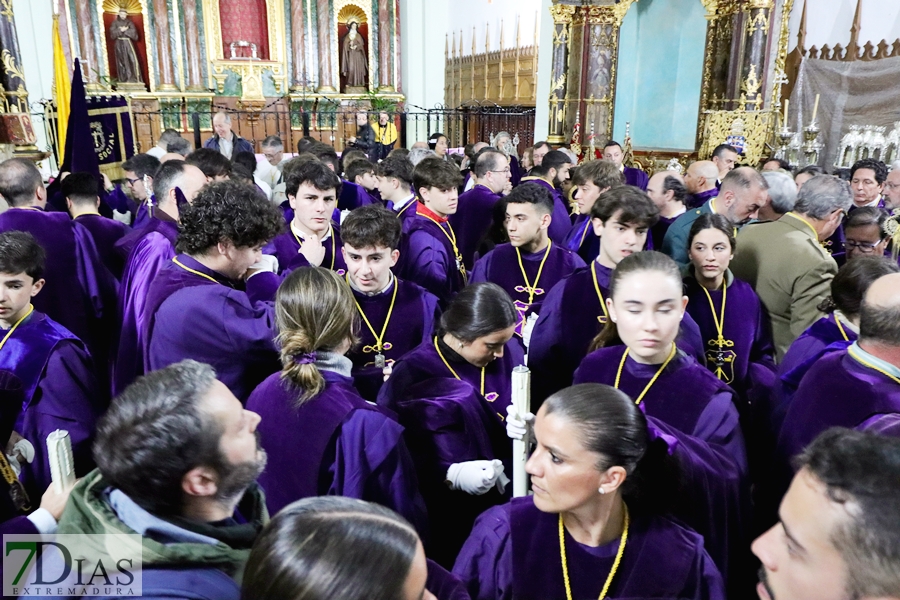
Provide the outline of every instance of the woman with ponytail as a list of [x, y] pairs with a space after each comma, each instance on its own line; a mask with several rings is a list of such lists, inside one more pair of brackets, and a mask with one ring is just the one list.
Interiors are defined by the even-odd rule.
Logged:
[[555, 600], [597, 598], [725, 599], [722, 577], [705, 549], [702, 536], [668, 518], [666, 502], [678, 500], [679, 468], [671, 442], [627, 395], [607, 385], [585, 384], [569, 387], [550, 396], [541, 406], [534, 423], [536, 446], [525, 468], [531, 477], [534, 494], [491, 509], [480, 516], [452, 571], [466, 583], [474, 600]]
[[[707, 548], [720, 567], [727, 581], [732, 574], [729, 565], [734, 552], [747, 552], [736, 541], [747, 542], [742, 533], [743, 510], [738, 493], [746, 483], [747, 457], [734, 392], [722, 381], [674, 344], [688, 299], [683, 293], [681, 273], [676, 263], [666, 255], [653, 251], [636, 253], [623, 259], [612, 274], [606, 305], [610, 317], [604, 329], [592, 343], [591, 350], [574, 374], [574, 383], [600, 383], [614, 386], [627, 394], [651, 416], [707, 447], [717, 458], [721, 472], [712, 474], [713, 486], [721, 486], [725, 508], [709, 506], [708, 514], [699, 513], [696, 520], [685, 517], [690, 525], [706, 537]], [[703, 500], [709, 484], [692, 482]], [[722, 510], [729, 515], [726, 519], [713, 518], [713, 514]]]
[[403, 428], [375, 406], [363, 400], [355, 389], [350, 375], [352, 364], [345, 354], [355, 342], [357, 312], [350, 289], [337, 273], [323, 268], [305, 267], [294, 271], [281, 283], [276, 296], [276, 315], [282, 370], [266, 379], [250, 396], [246, 407], [263, 417], [258, 432], [270, 459], [259, 481], [266, 493], [269, 512], [273, 514], [292, 502], [309, 496], [332, 495], [347, 496], [375, 502], [396, 510], [424, 533], [426, 525], [425, 508], [419, 492], [412, 459], [403, 439]]

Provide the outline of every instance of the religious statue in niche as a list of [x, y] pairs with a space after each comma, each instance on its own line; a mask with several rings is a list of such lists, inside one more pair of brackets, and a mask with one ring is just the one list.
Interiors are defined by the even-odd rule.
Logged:
[[368, 73], [368, 63], [366, 53], [366, 41], [359, 31], [360, 21], [356, 16], [350, 16], [347, 21], [348, 32], [341, 41], [341, 74], [345, 80], [346, 92], [364, 92], [366, 88], [366, 81]]
[[124, 83], [142, 83], [141, 70], [134, 44], [138, 39], [138, 31], [136, 25], [128, 18], [126, 8], [122, 8], [118, 11], [118, 15], [111, 23], [109, 29], [109, 37], [116, 42], [113, 49], [117, 73], [117, 80]]

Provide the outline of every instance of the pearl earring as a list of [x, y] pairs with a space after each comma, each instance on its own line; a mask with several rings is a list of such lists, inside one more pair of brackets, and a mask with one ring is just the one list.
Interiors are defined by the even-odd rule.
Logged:
[[607, 492], [603, 489], [605, 488], [600, 487], [598, 490], [598, 491], [601, 495], [606, 493]]

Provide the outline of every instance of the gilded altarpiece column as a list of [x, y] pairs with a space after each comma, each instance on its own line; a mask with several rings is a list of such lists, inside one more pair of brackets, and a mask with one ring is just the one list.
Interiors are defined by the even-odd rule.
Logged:
[[569, 44], [570, 32], [575, 10], [573, 5], [557, 4], [550, 7], [550, 11], [554, 22], [550, 92], [549, 101], [550, 108], [549, 115], [548, 141], [552, 144], [562, 144], [566, 142], [566, 96], [569, 55]]
[[[612, 134], [617, 62], [620, 26], [624, 17], [634, 0], [604, 1], [595, 4], [575, 7], [569, 37], [567, 79], [565, 83], [565, 108], [563, 137], [566, 142], [571, 139], [576, 123], [580, 123], [580, 143], [587, 144], [589, 132], [593, 129], [595, 142], [598, 146], [610, 138]], [[551, 103], [551, 116], [555, 112]]]
[[738, 105], [743, 105], [745, 109], [761, 110], [763, 103], [763, 80], [767, 71], [766, 67], [771, 15], [770, 14], [774, 4], [774, 0], [752, 0], [745, 5], [742, 14], [742, 53], [743, 57], [740, 76], [740, 87], [736, 96], [739, 100]]
[[13, 11], [11, 2], [0, 2], [0, 63], [2, 63], [2, 72], [0, 76], [5, 100], [3, 108], [5, 112], [29, 113], [28, 94], [25, 84], [25, 79], [21, 64], [21, 58]]

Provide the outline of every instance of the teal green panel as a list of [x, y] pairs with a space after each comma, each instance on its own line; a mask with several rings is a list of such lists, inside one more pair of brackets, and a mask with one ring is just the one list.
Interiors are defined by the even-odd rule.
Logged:
[[694, 150], [701, 87], [706, 29], [705, 10], [699, 0], [641, 0], [633, 4], [623, 20], [620, 36], [615, 108], [614, 137], [620, 141], [624, 136], [626, 122], [630, 122], [633, 147]]

